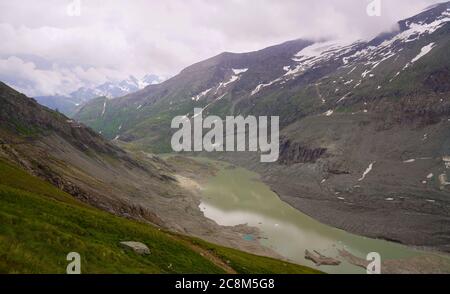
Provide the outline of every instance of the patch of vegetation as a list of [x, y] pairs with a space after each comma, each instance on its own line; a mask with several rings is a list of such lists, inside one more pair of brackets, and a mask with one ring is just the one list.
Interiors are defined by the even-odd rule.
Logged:
[[34, 127], [28, 125], [20, 121], [15, 119], [11, 119], [10, 122], [17, 133], [23, 136], [34, 136], [40, 133], [40, 130]]

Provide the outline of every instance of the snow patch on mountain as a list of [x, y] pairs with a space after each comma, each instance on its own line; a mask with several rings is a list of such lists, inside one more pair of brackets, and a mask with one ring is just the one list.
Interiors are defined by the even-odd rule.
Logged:
[[240, 75], [233, 75], [226, 81], [224, 81], [220, 82], [216, 89], [215, 94], [217, 94], [222, 88], [226, 88], [229, 85], [239, 80], [240, 79]]
[[366, 169], [362, 175], [363, 176], [359, 179], [357, 180], [359, 181], [363, 181], [368, 174], [372, 171], [373, 167], [373, 166], [375, 163], [376, 162], [371, 162], [373, 163], [370, 163], [367, 169]]
[[106, 109], [107, 99], [104, 100], [103, 108], [101, 116], [103, 117], [106, 111]]
[[241, 69], [232, 69], [232, 71], [233, 71], [235, 75], [239, 75], [248, 71], [248, 68], [245, 68]]
[[358, 43], [353, 41], [345, 40], [332, 40], [334, 41], [318, 42], [306, 47], [296, 54], [292, 60], [298, 64], [294, 68], [289, 70], [284, 76], [295, 76], [305, 71], [315, 67], [316, 65], [320, 63], [329, 61], [333, 59], [338, 59], [342, 58], [342, 62], [345, 64], [349, 63], [347, 59], [344, 60], [342, 56], [343, 56], [350, 52]]
[[411, 63], [413, 63], [417, 61], [427, 54], [434, 48], [435, 44], [434, 42], [427, 45], [422, 48], [420, 53], [414, 58], [411, 61]]
[[191, 99], [194, 101], [198, 101], [202, 98], [206, 96], [213, 88], [210, 88], [200, 93], [195, 96], [194, 95]]
[[339, 99], [336, 103], [339, 103], [347, 98], [351, 93], [352, 92], [350, 92], [346, 94]]
[[329, 110], [323, 114], [326, 116], [331, 116], [334, 112], [334, 110]]
[[[192, 118], [196, 118], [197, 116], [202, 115], [204, 111], [216, 102], [220, 100], [226, 96], [228, 94], [226, 93], [225, 93], [220, 96], [216, 98], [211, 102], [201, 109], [201, 111], [193, 115]], [[188, 115], [185, 116], [188, 117]]]
[[229, 84], [233, 83], [239, 79], [240, 77], [237, 75], [233, 75], [228, 81], [223, 83], [223, 85], [222, 83], [223, 87], [227, 87]]
[[282, 81], [282, 78], [278, 78], [272, 81], [267, 83], [263, 83], [258, 85], [257, 86], [251, 93], [251, 97], [252, 96], [256, 94], [261, 90], [266, 87], [268, 87], [278, 82]]

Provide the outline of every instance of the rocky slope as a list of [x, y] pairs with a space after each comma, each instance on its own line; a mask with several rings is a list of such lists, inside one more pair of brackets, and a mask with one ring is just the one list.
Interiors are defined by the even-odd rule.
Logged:
[[256, 169], [282, 198], [300, 210], [326, 223], [360, 234], [399, 241], [412, 245], [435, 247], [449, 252], [449, 210], [450, 98], [450, 2], [446, 2], [400, 22], [397, 31], [383, 34], [370, 41], [333, 41], [315, 42], [304, 40], [296, 40], [254, 52], [242, 54], [225, 53], [186, 68], [178, 75], [162, 84], [148, 87], [142, 91], [113, 100], [97, 99], [83, 107], [75, 117], [110, 138], [125, 144], [130, 148], [166, 152], [170, 151], [170, 122], [175, 115], [192, 115], [194, 107], [204, 108], [203, 114], [231, 115], [280, 115], [282, 137], [280, 159], [277, 164], [263, 165], [255, 154], [219, 154], [221, 158]]

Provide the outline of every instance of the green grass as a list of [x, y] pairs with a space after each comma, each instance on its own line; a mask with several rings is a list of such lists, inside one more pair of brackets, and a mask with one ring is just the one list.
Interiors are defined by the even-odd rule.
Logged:
[[[91, 207], [82, 203], [51, 185], [0, 159], [0, 273], [64, 273], [67, 265], [66, 257], [68, 253], [74, 251], [80, 253], [82, 260], [82, 273], [225, 273], [224, 269], [199, 253], [193, 247], [208, 251], [231, 266], [237, 273], [318, 273], [309, 268], [269, 258], [261, 257], [226, 248], [188, 237], [175, 235], [158, 229], [150, 225], [118, 217]], [[119, 241], [137, 241], [145, 243], [150, 249], [151, 255], [141, 256], [120, 247]]]
[[309, 268], [307, 268], [287, 262], [283, 262], [272, 258], [258, 256], [257, 258], [253, 258], [249, 261], [249, 254], [244, 252], [211, 244], [199, 239], [192, 241], [206, 249], [215, 254], [215, 255], [229, 263], [229, 265], [239, 273], [244, 274], [252, 274], [256, 273], [261, 274], [281, 273], [298, 274], [313, 273], [317, 274], [322, 272]]
[[10, 119], [9, 123], [12, 124], [13, 127], [16, 132], [21, 135], [26, 136], [34, 136], [40, 133], [40, 130], [34, 127], [28, 126], [24, 123], [18, 120], [14, 119]]

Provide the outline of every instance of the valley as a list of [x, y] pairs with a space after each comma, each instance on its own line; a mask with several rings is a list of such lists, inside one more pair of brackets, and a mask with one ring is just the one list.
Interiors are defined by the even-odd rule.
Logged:
[[[62, 273], [65, 269], [65, 256], [70, 251], [80, 252], [87, 273], [366, 273], [367, 254], [375, 252], [381, 256], [382, 273], [450, 273], [450, 54], [450, 2], [444, 2], [398, 22], [397, 28], [367, 40], [328, 40], [296, 39], [256, 51], [241, 53], [225, 52], [189, 66], [168, 80], [151, 75], [145, 83], [133, 77], [118, 84], [106, 83], [94, 89], [81, 89], [63, 103], [57, 96], [30, 98], [0, 81], [0, 273]], [[226, 116], [244, 118], [266, 119], [257, 133], [242, 124], [238, 134], [228, 130]], [[239, 135], [264, 145], [275, 160], [262, 160], [266, 155], [244, 139], [236, 143]], [[144, 244], [146, 254], [138, 254], [121, 246], [125, 242]], [[269, 136], [266, 123], [269, 116], [277, 132]], [[194, 152], [190, 152], [192, 135], [198, 131], [205, 132], [194, 138]], [[210, 127], [201, 128], [204, 116], [215, 116], [208, 119]], [[189, 127], [177, 131], [174, 127], [182, 122]], [[208, 131], [216, 133], [215, 140], [205, 135]]]
[[309, 216], [325, 224], [367, 237], [393, 241], [412, 246], [450, 253], [449, 240], [450, 204], [448, 179], [450, 175], [446, 159], [450, 153], [450, 99], [449, 93], [450, 3], [445, 2], [398, 22], [398, 30], [381, 34], [372, 40], [331, 40], [327, 41], [293, 40], [257, 51], [239, 54], [226, 52], [187, 67], [177, 75], [165, 82], [108, 102], [105, 107], [104, 99], [95, 99], [73, 116], [127, 150], [154, 153], [167, 153], [172, 151], [170, 141], [173, 134], [169, 124], [175, 116], [185, 116], [193, 120], [195, 108], [203, 108], [202, 115], [216, 115], [222, 118], [228, 115], [280, 116], [280, 144], [279, 161], [274, 164], [259, 163], [258, 155], [247, 152], [204, 152], [200, 155], [231, 163], [258, 173], [262, 181], [278, 194], [282, 200]]

